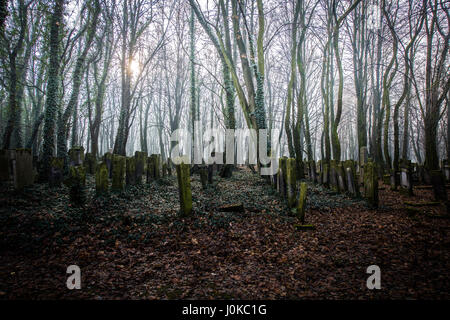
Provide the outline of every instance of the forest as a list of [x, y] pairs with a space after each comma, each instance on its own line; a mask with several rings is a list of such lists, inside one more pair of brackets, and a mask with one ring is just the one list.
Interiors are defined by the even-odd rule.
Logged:
[[450, 2], [439, 0], [0, 0], [0, 260], [0, 300], [23, 299], [213, 299], [325, 300], [422, 299], [450, 299], [450, 165]]

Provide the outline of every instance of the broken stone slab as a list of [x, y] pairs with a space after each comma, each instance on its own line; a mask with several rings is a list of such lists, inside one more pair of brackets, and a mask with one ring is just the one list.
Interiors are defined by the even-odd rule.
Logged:
[[120, 191], [124, 189], [125, 185], [126, 163], [126, 157], [120, 155], [114, 154], [112, 164], [112, 190], [116, 191]]
[[107, 166], [105, 162], [102, 162], [96, 166], [96, 174], [95, 179], [96, 177], [96, 193], [99, 194], [106, 194], [109, 190], [109, 175]]
[[296, 230], [314, 230], [317, 228], [313, 225], [305, 225], [295, 224], [294, 227]]
[[244, 212], [244, 207], [242, 203], [234, 203], [236, 204], [231, 204], [223, 205], [218, 208], [218, 211], [225, 212]]
[[15, 160], [13, 160], [13, 168], [14, 186], [16, 190], [21, 190], [25, 187], [32, 185], [34, 181], [33, 160], [31, 149], [15, 149]]
[[180, 203], [180, 211], [181, 215], [186, 216], [191, 215], [192, 211], [192, 198], [190, 180], [190, 165], [182, 163], [176, 166], [179, 193]]

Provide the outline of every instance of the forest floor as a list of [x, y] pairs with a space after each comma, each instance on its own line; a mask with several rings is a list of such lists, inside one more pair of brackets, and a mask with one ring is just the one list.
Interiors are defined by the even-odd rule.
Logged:
[[[310, 183], [307, 204], [306, 223], [316, 226], [315, 230], [295, 230], [296, 218], [289, 215], [285, 202], [265, 181], [247, 169], [238, 169], [230, 180], [215, 177], [215, 183], [203, 191], [197, 174], [191, 177], [194, 212], [193, 217], [183, 218], [178, 215], [179, 204], [176, 177], [168, 177], [152, 184], [129, 188], [124, 192], [104, 197], [94, 197], [94, 178], [88, 177], [89, 198], [83, 208], [71, 206], [66, 186], [50, 190], [46, 184], [37, 184], [22, 193], [17, 193], [4, 186], [0, 193], [0, 299], [293, 299], [450, 299], [450, 219], [443, 217], [445, 207], [423, 205], [407, 210], [404, 201], [420, 202], [432, 200], [432, 190], [415, 188], [415, 197], [408, 197], [381, 185], [379, 210], [370, 209], [364, 200], [350, 198]], [[66, 286], [66, 268], [73, 263], [81, 268], [81, 290], [68, 290]], [[377, 264], [381, 270], [381, 290], [368, 290], [366, 268]], [[220, 205], [243, 203], [245, 209], [240, 212], [219, 212]]]

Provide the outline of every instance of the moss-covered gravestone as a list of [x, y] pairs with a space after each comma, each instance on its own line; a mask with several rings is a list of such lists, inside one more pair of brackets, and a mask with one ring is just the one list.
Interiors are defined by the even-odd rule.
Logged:
[[74, 166], [83, 165], [84, 159], [84, 148], [80, 146], [79, 146], [71, 148], [68, 152], [69, 160], [69, 166]]
[[15, 154], [15, 160], [13, 163], [14, 182], [14, 186], [16, 190], [20, 190], [27, 186], [32, 185], [34, 181], [33, 160], [31, 152], [31, 149], [16, 149]]
[[296, 171], [296, 160], [293, 158], [289, 158], [286, 162], [286, 177], [287, 199], [289, 208], [294, 208], [296, 203], [297, 190], [296, 185], [297, 178]]
[[126, 185], [135, 185], [136, 183], [136, 158], [134, 157], [127, 157], [126, 160]]
[[67, 185], [69, 188], [69, 195], [71, 200], [73, 204], [79, 205], [84, 203], [86, 198], [85, 184], [86, 178], [86, 171], [84, 165], [80, 165], [76, 166], [69, 166], [69, 173], [67, 181]]
[[105, 163], [107, 167], [108, 171], [109, 178], [112, 178], [113, 159], [113, 154], [109, 152], [108, 152], [104, 154], [103, 160]]
[[179, 190], [180, 206], [180, 211], [182, 215], [190, 215], [192, 212], [192, 198], [190, 182], [190, 165], [182, 163], [176, 166], [176, 167]]
[[142, 177], [145, 173], [145, 166], [147, 157], [147, 153], [146, 152], [142, 152], [136, 151], [135, 154], [135, 170], [136, 182], [137, 184], [141, 184], [142, 182]]
[[52, 187], [60, 187], [63, 181], [64, 167], [64, 158], [62, 157], [53, 157], [51, 160], [49, 176], [49, 185]]
[[109, 188], [109, 175], [107, 166], [105, 162], [100, 162], [96, 167], [96, 173], [95, 177], [96, 185], [96, 193], [99, 194], [104, 194], [108, 192]]
[[95, 155], [91, 153], [86, 153], [85, 158], [84, 164], [86, 169], [86, 173], [91, 174], [95, 174], [96, 170], [97, 160]]
[[364, 195], [370, 205], [374, 207], [378, 207], [378, 177], [376, 165], [373, 161], [368, 161], [364, 166]]
[[0, 181], [8, 181], [10, 178], [10, 166], [9, 155], [8, 150], [2, 149], [0, 151]]
[[147, 183], [149, 183], [154, 180], [159, 180], [161, 177], [161, 155], [157, 154], [152, 154], [149, 158], [148, 156], [147, 165]]
[[305, 182], [301, 182], [300, 187], [299, 198], [298, 200], [296, 213], [302, 225], [303, 223], [304, 225], [305, 215], [306, 204], [307, 194], [307, 185]]
[[112, 190], [116, 191], [120, 191], [124, 189], [125, 183], [126, 161], [126, 157], [124, 156], [116, 155], [116, 153], [113, 157], [112, 168], [113, 166], [112, 173]]

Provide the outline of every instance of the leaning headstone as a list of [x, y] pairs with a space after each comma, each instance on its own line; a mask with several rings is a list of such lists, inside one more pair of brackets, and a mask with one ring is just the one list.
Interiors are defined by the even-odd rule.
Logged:
[[359, 190], [359, 186], [356, 174], [356, 161], [351, 160], [347, 160], [343, 162], [343, 166], [345, 171], [346, 182], [347, 190], [350, 194], [351, 195], [355, 197], [359, 197], [360, 195]]
[[126, 185], [135, 185], [136, 183], [136, 158], [134, 157], [127, 157], [126, 160]]
[[112, 168], [112, 189], [116, 191], [119, 191], [124, 189], [125, 182], [126, 162], [126, 157], [124, 156], [116, 155], [116, 153], [113, 157]]
[[96, 170], [97, 160], [95, 155], [91, 153], [86, 153], [85, 158], [84, 164], [86, 169], [86, 173], [93, 174], [95, 174]]
[[370, 205], [374, 207], [378, 207], [378, 176], [375, 162], [369, 161], [364, 165], [364, 196], [368, 201]]
[[8, 181], [10, 178], [10, 163], [8, 150], [4, 149], [1, 149], [0, 152], [0, 181]]
[[297, 213], [296, 211], [297, 216], [302, 224], [304, 224], [305, 216], [306, 203], [307, 193], [307, 185], [305, 182], [301, 182], [300, 187], [299, 197], [297, 207]]
[[142, 182], [142, 176], [144, 175], [145, 171], [145, 166], [147, 157], [147, 153], [146, 152], [142, 152], [136, 151], [135, 154], [135, 170], [136, 182], [137, 184], [141, 184]]
[[16, 157], [13, 163], [14, 182], [14, 186], [16, 190], [20, 190], [28, 186], [33, 184], [34, 180], [33, 167], [31, 149], [16, 149], [15, 153]]
[[108, 179], [109, 175], [107, 166], [105, 162], [102, 162], [96, 166], [96, 177], [95, 175], [96, 181], [96, 193], [99, 194], [104, 194], [108, 192], [109, 186], [109, 181]]
[[79, 205], [85, 202], [86, 196], [85, 191], [86, 171], [84, 165], [79, 165], [75, 166], [69, 166], [69, 176], [67, 180], [67, 185], [69, 188], [69, 195], [71, 200], [74, 204]]
[[62, 157], [53, 157], [51, 160], [49, 178], [49, 185], [52, 187], [60, 187], [63, 181], [64, 165], [64, 158]]
[[288, 158], [286, 164], [286, 178], [287, 196], [288, 204], [289, 208], [293, 208], [295, 206], [296, 202], [297, 191], [296, 184], [297, 177], [296, 172], [296, 159], [292, 158]]
[[84, 148], [80, 146], [76, 146], [78, 147], [73, 147], [68, 151], [69, 161], [69, 166], [74, 166], [83, 165], [84, 159]]
[[178, 184], [179, 188], [180, 206], [180, 211], [182, 215], [186, 216], [192, 214], [192, 198], [190, 182], [190, 165], [182, 163], [176, 166]]

